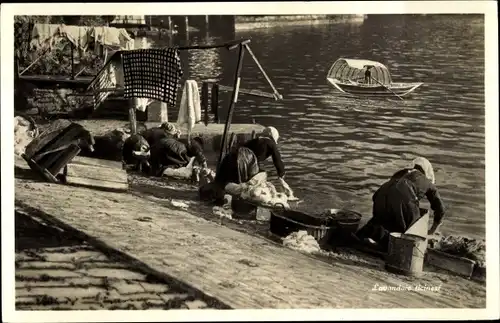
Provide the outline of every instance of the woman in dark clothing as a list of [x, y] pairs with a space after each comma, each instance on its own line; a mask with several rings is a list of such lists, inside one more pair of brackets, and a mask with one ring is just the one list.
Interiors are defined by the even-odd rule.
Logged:
[[123, 145], [122, 150], [122, 158], [123, 162], [127, 165], [134, 164], [134, 170], [142, 171], [140, 170], [148, 171], [149, 165], [148, 161], [150, 154], [150, 147], [147, 141], [139, 134], [135, 134], [126, 139]]
[[224, 157], [219, 168], [220, 170], [216, 172], [215, 182], [222, 188], [231, 182], [239, 184], [248, 181], [259, 172], [260, 168], [259, 164], [272, 156], [273, 162], [276, 168], [280, 182], [285, 189], [287, 196], [292, 196], [293, 192], [284, 180], [285, 172], [285, 168], [279, 151], [277, 145], [277, 141], [279, 137], [278, 131], [273, 127], [267, 127], [258, 138], [253, 139], [247, 142], [240, 147], [234, 150]]
[[433, 225], [427, 234], [433, 235], [442, 222], [445, 211], [444, 205], [435, 185], [435, 180], [432, 166], [428, 160], [419, 156], [413, 162], [413, 168], [400, 170], [378, 189], [373, 196], [373, 216], [367, 224], [356, 233], [357, 237], [362, 239], [374, 241], [383, 251], [387, 250], [390, 232], [396, 232], [403, 233], [420, 218], [420, 214], [419, 201], [426, 197], [429, 201], [434, 214]]
[[150, 159], [152, 176], [161, 176], [167, 167], [176, 168], [184, 167], [188, 165], [191, 158], [195, 157], [196, 161], [204, 168], [208, 166], [203, 151], [203, 140], [199, 136], [191, 140], [190, 144], [181, 141], [173, 138], [166, 138], [160, 139], [160, 141], [151, 147], [151, 155]]
[[166, 122], [161, 125], [161, 126], [148, 129], [144, 130], [141, 134], [146, 140], [151, 147], [157, 143], [164, 138], [173, 138], [177, 139], [180, 135], [180, 131], [177, 130], [174, 124]]

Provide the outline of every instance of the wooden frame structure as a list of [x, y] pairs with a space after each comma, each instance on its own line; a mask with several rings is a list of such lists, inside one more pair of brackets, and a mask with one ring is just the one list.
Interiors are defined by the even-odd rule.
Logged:
[[[233, 87], [217, 85], [215, 89], [218, 93], [219, 89], [226, 91], [231, 91], [232, 95], [226, 120], [221, 145], [220, 153], [217, 165], [218, 167], [227, 150], [227, 139], [235, 106], [240, 92], [245, 94], [262, 97], [271, 98], [275, 100], [280, 100], [284, 98], [275, 87], [254, 54], [249, 46], [251, 39], [242, 39], [220, 44], [208, 45], [180, 46], [175, 48], [181, 51], [186, 50], [208, 50], [220, 48], [224, 48], [231, 51], [238, 48], [238, 62], [234, 77]], [[270, 93], [256, 90], [246, 90], [240, 89], [242, 64], [245, 52], [248, 52], [271, 87], [274, 93]], [[129, 107], [129, 119], [132, 133], [136, 133], [136, 122], [135, 107], [130, 102]], [[120, 92], [123, 88], [107, 88], [94, 91], [94, 93], [105, 92]], [[117, 51], [109, 58], [107, 63], [102, 67], [101, 71], [105, 69], [110, 62], [114, 60], [116, 55], [121, 55], [122, 51]], [[90, 91], [98, 78], [100, 71], [88, 86], [86, 90]], [[212, 110], [213, 108], [213, 101], [218, 98], [212, 97]], [[202, 86], [202, 96], [206, 90]]]

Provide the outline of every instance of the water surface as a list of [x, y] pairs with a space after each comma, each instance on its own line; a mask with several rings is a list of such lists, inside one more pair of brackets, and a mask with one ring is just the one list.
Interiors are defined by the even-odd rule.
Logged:
[[[251, 48], [284, 98], [281, 102], [240, 95], [233, 119], [237, 123], [247, 123], [254, 119], [257, 123], [275, 126], [281, 133], [281, 150], [287, 169], [287, 181], [305, 201], [303, 205], [313, 208], [348, 207], [362, 213], [367, 219], [371, 214], [371, 195], [391, 175], [419, 155], [427, 157], [434, 165], [438, 187], [448, 209], [446, 222], [442, 228], [443, 233], [466, 234], [475, 237], [484, 237], [485, 224], [484, 51], [484, 17], [477, 15], [432, 15], [428, 16], [395, 15], [370, 18], [363, 23], [299, 26], [264, 29], [219, 36], [208, 33], [191, 34], [188, 40], [181, 35], [174, 42], [195, 44], [221, 41], [231, 38], [252, 38]], [[326, 83], [326, 73], [338, 57], [362, 58], [380, 61], [389, 67], [394, 81], [424, 82], [423, 86], [403, 102], [397, 98], [381, 99], [362, 99], [342, 97]], [[236, 51], [214, 50], [182, 53], [186, 76], [197, 80], [218, 79], [224, 84], [231, 85], [236, 62]], [[250, 56], [245, 55], [241, 87], [247, 89], [258, 89], [272, 92]], [[222, 114], [226, 113], [230, 94], [221, 95]], [[155, 41], [155, 46], [162, 45], [162, 41]]]

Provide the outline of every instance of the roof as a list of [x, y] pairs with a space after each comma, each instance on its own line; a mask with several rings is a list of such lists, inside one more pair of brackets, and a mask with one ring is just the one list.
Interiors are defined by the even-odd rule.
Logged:
[[349, 65], [349, 66], [354, 68], [361, 69], [365, 68], [365, 66], [370, 66], [379, 67], [387, 69], [387, 67], [383, 64], [382, 63], [370, 60], [360, 59], [355, 59], [339, 58], [336, 62], [343, 61]]
[[369, 66], [371, 67], [371, 77], [380, 83], [384, 84], [388, 84], [392, 83], [391, 75], [389, 69], [382, 63], [375, 61], [363, 59], [357, 59], [339, 58], [331, 67], [326, 78], [334, 78], [342, 81], [346, 80], [359, 81], [360, 78], [364, 77], [365, 68]]

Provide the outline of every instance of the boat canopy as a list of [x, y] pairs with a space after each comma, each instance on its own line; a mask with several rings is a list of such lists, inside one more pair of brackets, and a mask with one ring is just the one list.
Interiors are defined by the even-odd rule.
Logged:
[[351, 80], [355, 82], [363, 78], [367, 67], [371, 67], [371, 77], [385, 85], [390, 85], [392, 82], [391, 75], [387, 67], [379, 62], [359, 59], [350, 59], [340, 58], [333, 64], [328, 73], [327, 78], [336, 79], [340, 81], [347, 81]]

